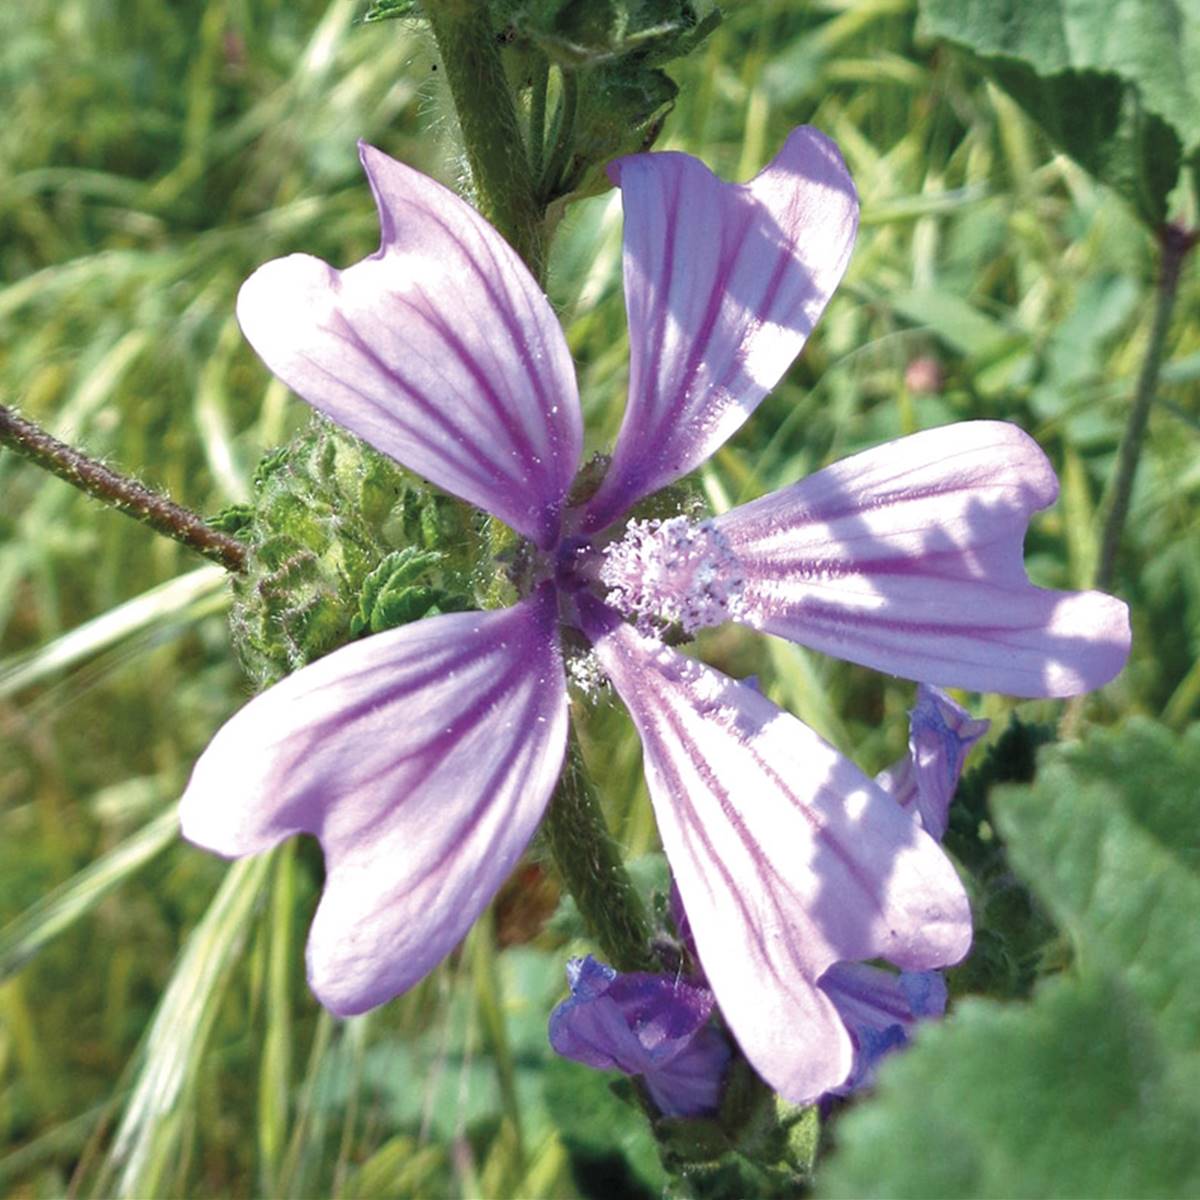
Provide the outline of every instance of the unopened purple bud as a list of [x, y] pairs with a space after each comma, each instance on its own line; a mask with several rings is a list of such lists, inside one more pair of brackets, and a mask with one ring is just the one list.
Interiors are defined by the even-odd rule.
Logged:
[[968, 752], [989, 727], [989, 721], [974, 718], [940, 689], [923, 684], [918, 687], [916, 703], [910, 714], [909, 755], [876, 776], [876, 782], [903, 807], [915, 806], [924, 830], [939, 840], [944, 836], [948, 823], [948, 813]]
[[589, 956], [568, 962], [567, 975], [572, 995], [554, 1010], [549, 1021], [549, 1039], [554, 1050], [563, 1056], [600, 1070], [619, 1070], [628, 1075], [642, 1077], [657, 1107], [666, 1116], [695, 1116], [715, 1112], [719, 1104], [721, 1081], [731, 1053], [723, 1036], [708, 1023], [715, 1003], [711, 992], [671, 977], [644, 973], [621, 973]]

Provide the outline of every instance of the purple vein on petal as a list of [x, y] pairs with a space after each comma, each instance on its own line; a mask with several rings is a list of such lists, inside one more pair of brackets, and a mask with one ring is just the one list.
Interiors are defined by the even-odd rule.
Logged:
[[696, 160], [673, 152], [620, 159], [609, 171], [622, 188], [626, 219], [625, 276], [631, 345], [630, 396], [610, 471], [586, 512], [586, 528], [602, 529], [634, 501], [694, 468], [735, 431], [779, 378], [800, 349], [845, 269], [856, 226], [857, 202], [851, 181], [833, 145], [813, 130], [795, 130], [776, 159], [748, 184], [724, 184]]
[[315, 832], [326, 855], [326, 887], [309, 940], [309, 979], [324, 1004], [343, 1015], [374, 1006], [410, 986], [452, 949], [507, 875], [532, 835], [557, 778], [565, 748], [567, 709], [552, 586], [546, 585], [510, 610], [435, 617], [351, 644], [294, 674], [246, 706], [220, 731], [197, 765], [181, 806], [184, 832], [191, 839], [225, 854], [253, 853], [295, 832]]
[[564, 337], [550, 305], [517, 256], [469, 205], [429, 179], [364, 146], [361, 154], [379, 209], [382, 237], [378, 252], [341, 271], [301, 254], [265, 265], [246, 282], [239, 297], [238, 314], [246, 335], [271, 369], [315, 407], [434, 484], [495, 514], [546, 550], [558, 535], [560, 506], [574, 475], [583, 436], [574, 374]]
[[796, 484], [719, 516], [713, 524], [728, 541], [745, 581], [740, 619], [757, 628], [841, 657], [923, 682], [1031, 696], [1066, 695], [1102, 685], [1123, 666], [1129, 647], [1127, 608], [1119, 601], [1095, 592], [1057, 592], [1033, 586], [1023, 565], [1023, 540], [1032, 514], [1055, 500], [1058, 484], [1042, 451], [1014, 425], [979, 420], [925, 431], [849, 458]]

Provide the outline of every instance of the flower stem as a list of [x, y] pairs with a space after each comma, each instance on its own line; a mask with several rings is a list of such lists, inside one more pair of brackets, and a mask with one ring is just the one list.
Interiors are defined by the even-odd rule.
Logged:
[[1155, 395], [1167, 335], [1177, 296], [1182, 264], [1197, 241], [1198, 233], [1176, 224], [1167, 224], [1160, 232], [1161, 255], [1155, 307], [1150, 337], [1138, 376], [1133, 401], [1120, 447], [1117, 467], [1112, 483], [1102, 535], [1099, 561], [1095, 581], [1097, 588], [1107, 589], [1111, 586], [1148, 419]]
[[58, 440], [35, 424], [4, 405], [0, 405], [0, 442], [94, 498], [135, 518], [154, 529], [218, 563], [231, 572], [240, 572], [245, 566], [246, 548], [241, 542], [210, 527], [196, 514]]
[[650, 971], [662, 969], [650, 949], [651, 933], [646, 911], [623, 865], [620, 850], [608, 830], [601, 807], [588, 780], [577, 740], [572, 732], [560, 781], [542, 828], [566, 888], [573, 897], [588, 928], [607, 960], [620, 971]]
[[489, 6], [477, 0], [424, 0], [422, 9], [430, 23], [453, 98], [475, 190], [475, 203], [520, 255], [536, 278], [541, 279], [544, 271], [543, 212], [535, 197], [534, 182], [513, 96], [499, 54]]

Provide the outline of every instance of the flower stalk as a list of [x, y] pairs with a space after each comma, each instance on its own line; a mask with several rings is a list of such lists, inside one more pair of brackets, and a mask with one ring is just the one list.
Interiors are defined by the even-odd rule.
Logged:
[[608, 961], [622, 971], [654, 971], [663, 968], [651, 951], [651, 930], [645, 909], [624, 867], [620, 849], [607, 828], [603, 812], [585, 770], [577, 739], [571, 734], [563, 772], [541, 828], [567, 891], [572, 895], [589, 930]]
[[1095, 586], [1103, 590], [1111, 586], [1147, 424], [1155, 396], [1166, 340], [1177, 298], [1182, 266], [1200, 235], [1178, 224], [1167, 224], [1160, 232], [1161, 254], [1154, 313], [1149, 340], [1139, 373], [1125, 431], [1121, 442], [1116, 472], [1113, 478], [1104, 522]]
[[533, 176], [513, 97], [498, 50], [488, 6], [473, 0], [425, 0], [422, 9], [433, 32], [454, 102], [475, 194], [472, 198], [476, 206], [516, 250], [539, 282], [544, 277], [546, 248], [542, 225], [543, 211], [536, 198]]
[[0, 405], [0, 442], [42, 468], [54, 474], [90, 496], [140, 521], [153, 529], [216, 562], [230, 572], [240, 572], [245, 567], [246, 547], [236, 539], [211, 527], [198, 515], [57, 439], [34, 423], [6, 406]]

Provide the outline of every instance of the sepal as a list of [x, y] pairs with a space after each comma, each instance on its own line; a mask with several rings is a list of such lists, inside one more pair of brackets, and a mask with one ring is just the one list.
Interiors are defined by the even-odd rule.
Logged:
[[[225, 514], [249, 549], [246, 570], [233, 578], [234, 600], [230, 618], [234, 647], [248, 675], [260, 689], [326, 654], [364, 632], [374, 632], [437, 612], [456, 611], [473, 606], [472, 576], [484, 549], [469, 510], [463, 504], [435, 493], [384, 456], [320, 418], [288, 444], [265, 455], [255, 472], [253, 500]], [[393, 576], [402, 564], [403, 587]]]

